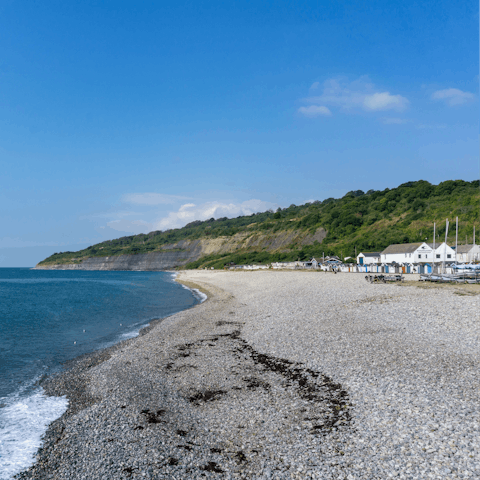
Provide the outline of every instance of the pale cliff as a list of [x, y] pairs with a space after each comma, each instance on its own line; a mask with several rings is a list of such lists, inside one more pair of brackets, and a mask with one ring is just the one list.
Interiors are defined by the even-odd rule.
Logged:
[[37, 265], [35, 269], [82, 270], [124, 270], [153, 271], [173, 269], [187, 264], [208, 255], [228, 254], [239, 250], [261, 248], [271, 252], [285, 250], [294, 243], [305, 245], [312, 244], [316, 241], [320, 243], [326, 236], [325, 230], [321, 227], [313, 234], [295, 231], [284, 231], [272, 234], [255, 233], [251, 234], [240, 233], [231, 237], [205, 238], [194, 240], [183, 240], [173, 244], [163, 246], [161, 250], [142, 254], [84, 258], [79, 262], [43, 265]]

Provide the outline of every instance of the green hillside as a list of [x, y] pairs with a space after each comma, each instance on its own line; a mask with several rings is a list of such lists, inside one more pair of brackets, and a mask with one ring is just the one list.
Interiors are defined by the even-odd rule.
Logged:
[[391, 244], [415, 242], [427, 240], [431, 243], [433, 235], [433, 221], [437, 223], [437, 241], [443, 241], [445, 236], [445, 218], [450, 219], [449, 242], [455, 243], [455, 217], [459, 216], [459, 243], [472, 242], [474, 224], [477, 232], [477, 244], [480, 239], [480, 196], [479, 181], [468, 182], [460, 180], [449, 180], [434, 186], [426, 181], [407, 182], [396, 188], [379, 191], [353, 191], [338, 199], [331, 198], [299, 206], [293, 205], [287, 208], [232, 219], [224, 218], [193, 222], [180, 229], [174, 229], [162, 232], [158, 231], [106, 241], [78, 252], [56, 253], [39, 264], [44, 265], [70, 263], [79, 263], [86, 257], [100, 257], [154, 252], [185, 239], [228, 238], [240, 233], [247, 235], [262, 234], [271, 237], [287, 231], [315, 233], [321, 227], [328, 233], [321, 243], [317, 241], [310, 245], [303, 245], [294, 241], [287, 248], [275, 249], [260, 246], [244, 248], [240, 245], [234, 253], [209, 255], [187, 265], [187, 269], [205, 266], [223, 267], [225, 263], [234, 262], [238, 264], [303, 259], [313, 256], [329, 255], [354, 256], [355, 251], [380, 251]]

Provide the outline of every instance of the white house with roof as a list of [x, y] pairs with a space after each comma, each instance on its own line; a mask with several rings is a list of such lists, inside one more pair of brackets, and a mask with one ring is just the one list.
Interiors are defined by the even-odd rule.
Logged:
[[[443, 262], [450, 263], [455, 261], [456, 257], [455, 250], [444, 242], [435, 247], [435, 263]], [[433, 244], [430, 243], [429, 246], [433, 248]]]
[[428, 261], [430, 255], [430, 262], [432, 259], [432, 255], [433, 249], [424, 242], [417, 243], [395, 244], [389, 246], [381, 252], [381, 263], [388, 264], [394, 263], [401, 264], [422, 263]]
[[480, 245], [476, 245], [470, 244], [472, 245], [458, 245], [456, 250], [457, 256], [457, 262], [462, 263], [469, 263], [473, 262], [480, 261]]
[[357, 256], [356, 260], [358, 265], [369, 265], [374, 264], [381, 263], [381, 252], [362, 252]]
[[439, 245], [435, 245], [435, 252], [433, 248], [433, 244], [429, 244], [424, 242], [420, 242], [416, 243], [400, 244], [391, 245], [381, 252], [381, 263], [388, 264], [394, 263], [401, 264], [427, 263], [438, 262], [447, 262], [447, 263], [455, 261], [455, 251], [445, 243]]

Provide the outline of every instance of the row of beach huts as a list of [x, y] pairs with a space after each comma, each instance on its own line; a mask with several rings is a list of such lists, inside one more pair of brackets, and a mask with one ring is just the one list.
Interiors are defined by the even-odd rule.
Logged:
[[307, 261], [274, 262], [270, 264], [242, 265], [231, 264], [225, 266], [226, 269], [235, 270], [286, 269], [298, 270], [307, 269], [341, 272], [388, 273], [404, 274], [413, 273], [421, 274], [434, 273], [455, 273], [461, 265], [472, 265], [480, 262], [480, 245], [459, 245], [452, 247], [443, 242], [437, 245], [424, 242], [397, 244], [391, 245], [381, 252], [360, 252], [356, 258], [347, 257], [342, 260], [336, 256], [323, 256], [319, 258], [312, 258]]

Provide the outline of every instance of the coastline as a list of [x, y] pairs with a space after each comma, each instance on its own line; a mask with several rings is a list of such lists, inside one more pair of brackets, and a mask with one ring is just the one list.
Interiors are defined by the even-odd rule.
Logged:
[[[152, 329], [172, 314], [165, 317], [151, 319], [141, 327], [127, 335], [125, 334], [115, 342], [108, 344], [90, 352], [82, 354], [64, 362], [61, 370], [35, 379], [32, 385], [37, 387], [37, 396], [48, 399], [59, 400], [67, 398], [67, 405], [58, 413], [56, 418], [50, 414], [53, 420], [46, 424], [46, 429], [42, 435], [42, 442], [35, 455], [37, 459], [34, 464], [9, 478], [23, 478], [24, 474], [38, 463], [38, 459], [48, 457], [48, 449], [57, 442], [59, 436], [64, 429], [69, 416], [73, 415], [92, 404], [95, 403], [95, 399], [88, 394], [86, 377], [89, 370], [109, 359], [112, 353], [134, 341], [137, 337], [145, 335]], [[186, 289], [190, 291], [201, 304], [207, 299], [205, 294], [182, 285]], [[172, 275], [173, 282], [178, 274], [174, 271], [164, 271]], [[188, 309], [193, 307], [185, 307]]]
[[[136, 478], [387, 478], [391, 474], [424, 477], [431, 475], [452, 478], [475, 478], [478, 461], [478, 425], [466, 419], [463, 413], [468, 405], [470, 419], [480, 412], [477, 396], [479, 356], [478, 347], [478, 296], [460, 296], [451, 291], [392, 285], [371, 285], [355, 275], [306, 275], [302, 272], [215, 272], [193, 271], [181, 272], [177, 280], [208, 294], [208, 301], [154, 323], [138, 336], [85, 359], [78, 359], [64, 378], [45, 382], [49, 392], [58, 393], [71, 388], [72, 410], [52, 424], [37, 463], [20, 478]], [[453, 320], [448, 311], [460, 312]]]

